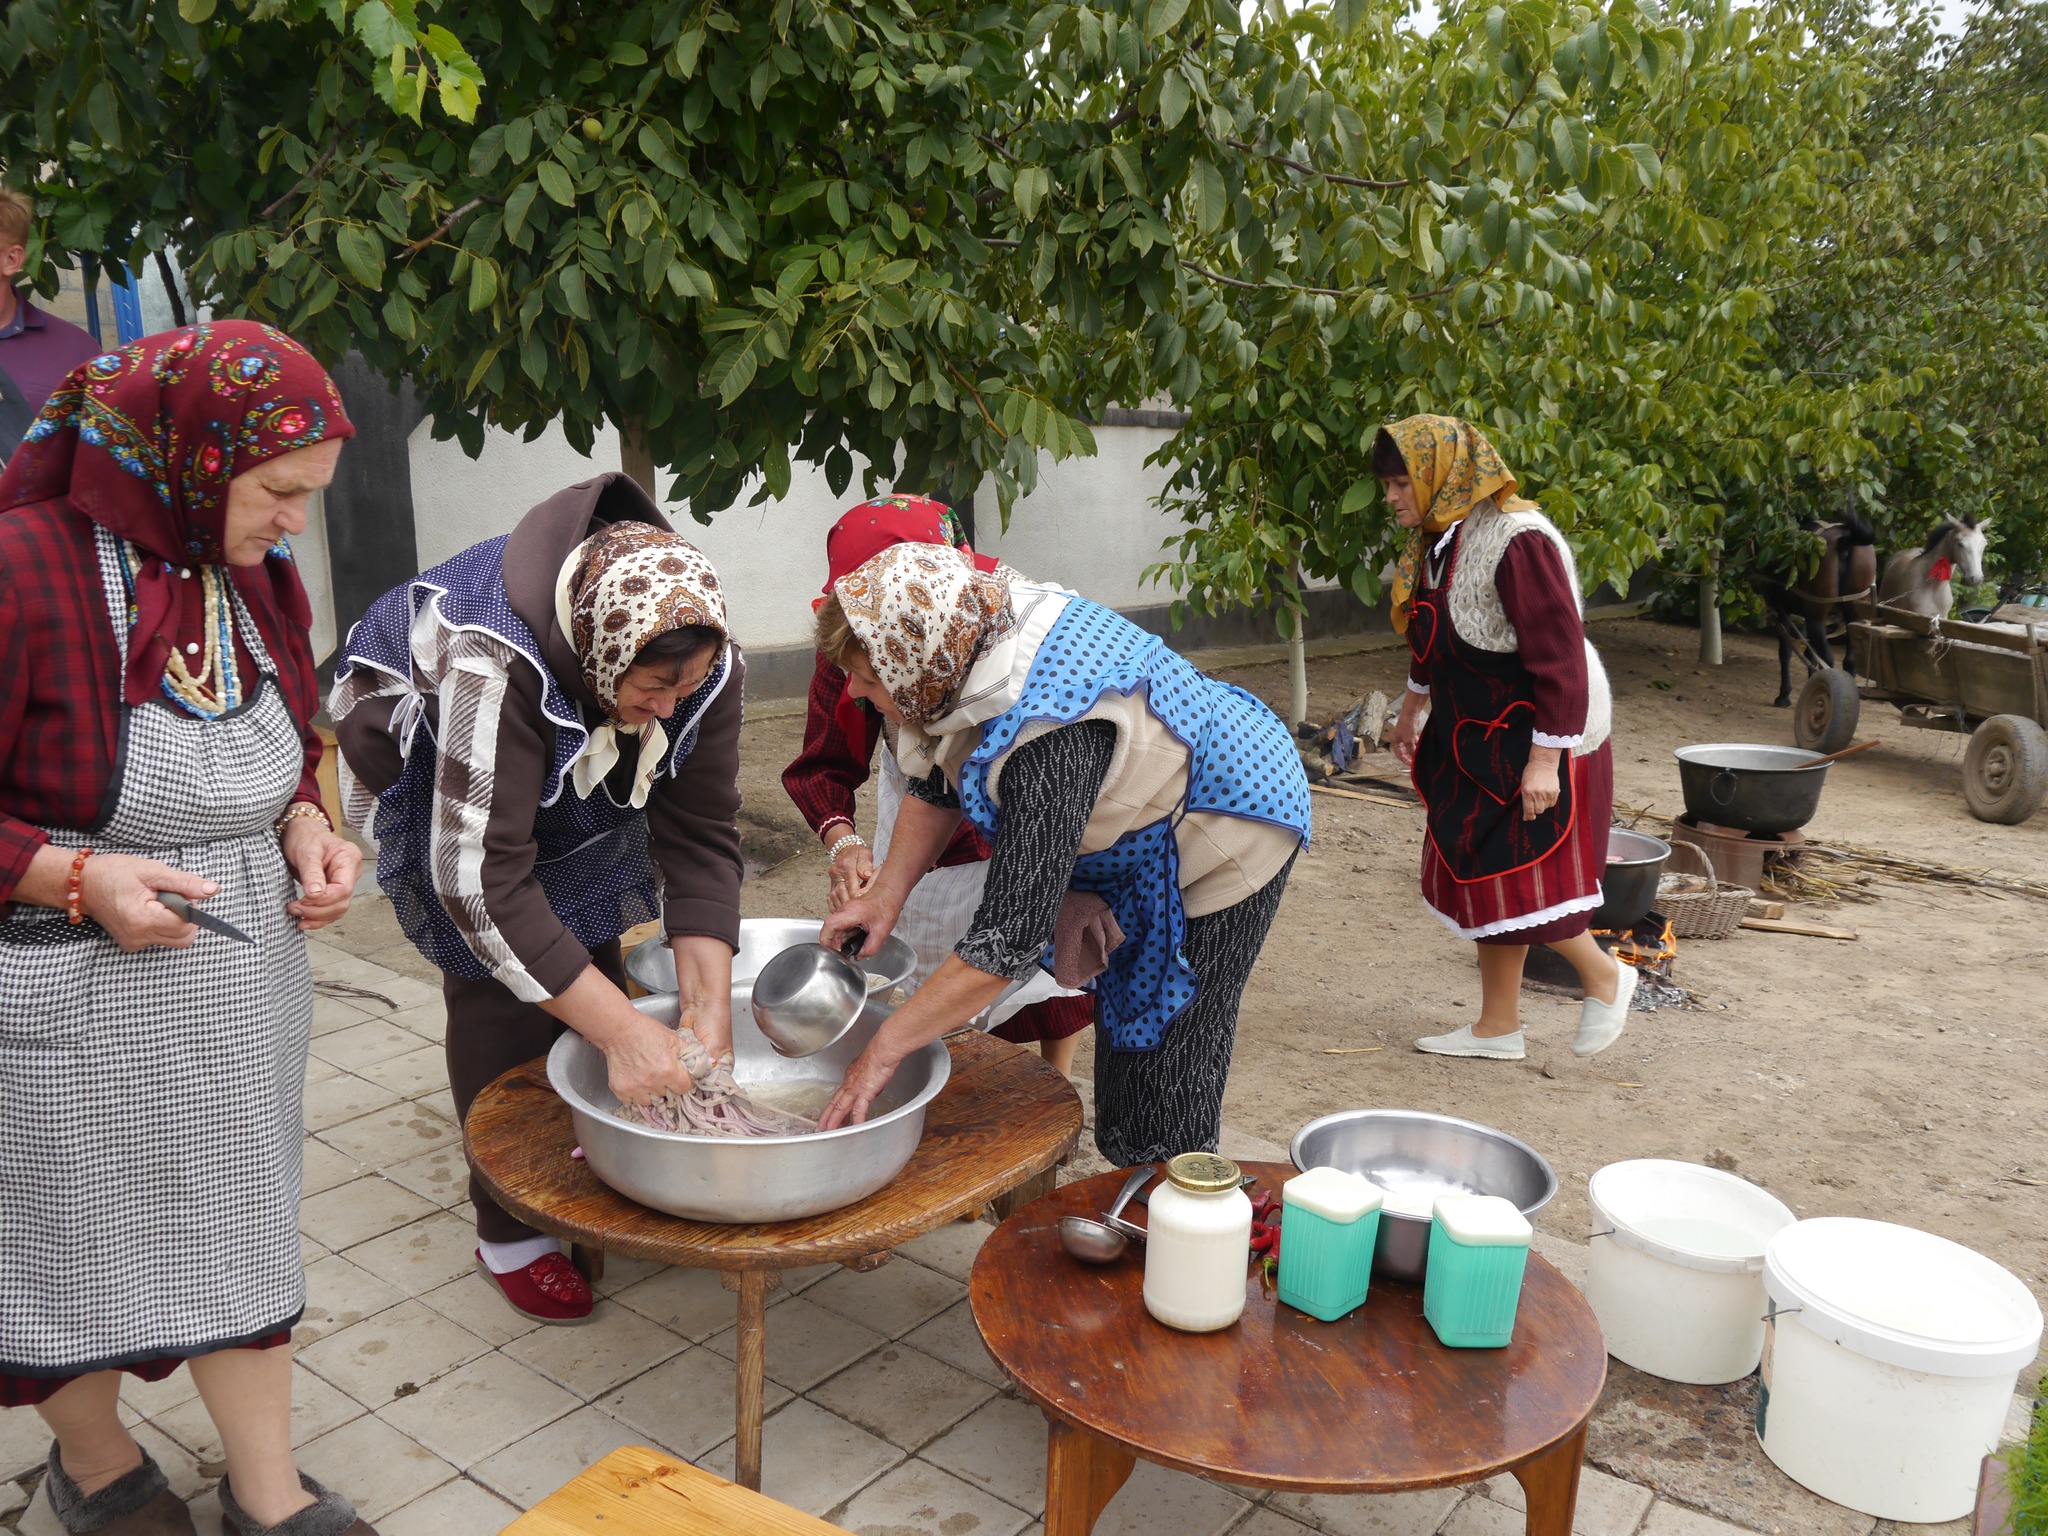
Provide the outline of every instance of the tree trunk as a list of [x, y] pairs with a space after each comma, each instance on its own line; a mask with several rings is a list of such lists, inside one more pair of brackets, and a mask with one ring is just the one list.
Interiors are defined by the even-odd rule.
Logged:
[[658, 502], [655, 465], [642, 428], [638, 422], [626, 424], [622, 432], [621, 469]]
[[1699, 659], [1703, 665], [1720, 666], [1723, 662], [1720, 603], [1720, 585], [1717, 571], [1711, 570], [1701, 576], [1699, 583], [1700, 634]]
[[1308, 708], [1305, 638], [1306, 620], [1305, 607], [1300, 599], [1300, 573], [1298, 568], [1293, 572], [1296, 598], [1293, 609], [1293, 629], [1288, 641], [1289, 701], [1287, 723], [1291, 729], [1306, 721]]

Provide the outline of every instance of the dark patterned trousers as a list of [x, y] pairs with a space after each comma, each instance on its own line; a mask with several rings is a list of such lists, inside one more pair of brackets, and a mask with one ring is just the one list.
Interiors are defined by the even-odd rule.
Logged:
[[1186, 1151], [1216, 1151], [1220, 1135], [1221, 1109], [1232, 1053], [1242, 993], [1275, 918], [1294, 862], [1293, 858], [1262, 889], [1227, 909], [1188, 920], [1183, 952], [1201, 983], [1196, 1001], [1169, 1026], [1159, 1046], [1149, 1051], [1115, 1051], [1098, 1025], [1094, 1085], [1097, 1148], [1117, 1167], [1161, 1161]]

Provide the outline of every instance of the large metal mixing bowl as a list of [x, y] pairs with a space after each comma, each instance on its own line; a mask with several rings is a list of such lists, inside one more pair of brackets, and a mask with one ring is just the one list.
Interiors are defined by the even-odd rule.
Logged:
[[1367, 1109], [1338, 1112], [1312, 1121], [1298, 1130], [1290, 1146], [1290, 1159], [1301, 1171], [1324, 1165], [1362, 1175], [1386, 1194], [1374, 1257], [1374, 1274], [1419, 1283], [1426, 1273], [1433, 1201], [1442, 1194], [1480, 1194], [1507, 1197], [1528, 1217], [1547, 1205], [1557, 1192], [1557, 1179], [1546, 1159], [1524, 1143], [1500, 1131], [1473, 1122], [1425, 1112]]
[[1610, 931], [1631, 928], [1654, 907], [1660, 877], [1672, 851], [1669, 844], [1651, 835], [1616, 826], [1610, 829], [1606, 870], [1602, 884], [1603, 902], [1588, 921], [1591, 928]]
[[[839, 1209], [886, 1186], [908, 1162], [921, 1139], [926, 1108], [950, 1077], [950, 1056], [943, 1042], [933, 1042], [904, 1062], [863, 1123], [820, 1134], [764, 1137], [699, 1136], [655, 1130], [618, 1119], [602, 1053], [571, 1030], [557, 1040], [547, 1059], [550, 1082], [569, 1108], [588, 1166], [606, 1185], [654, 1209], [691, 1219], [724, 1223], [759, 1223], [794, 1219]], [[735, 1074], [742, 1087], [812, 1081], [836, 1084], [892, 1010], [871, 1000], [853, 1029], [834, 1046], [811, 1057], [789, 1060], [776, 1054], [751, 1020], [749, 986], [736, 986], [731, 997]], [[672, 1024], [677, 1016], [674, 994], [635, 1000], [640, 1011]]]
[[[820, 924], [812, 919], [750, 918], [741, 922], [740, 947], [734, 961], [733, 981], [736, 986], [751, 983], [772, 956], [793, 945], [813, 943], [819, 939]], [[624, 967], [629, 977], [651, 994], [675, 994], [677, 987], [673, 955], [665, 938], [657, 934], [634, 947], [625, 958]], [[882, 994], [905, 981], [916, 967], [916, 955], [907, 942], [891, 934], [877, 954], [857, 962], [872, 976], [883, 980], [872, 989]]]

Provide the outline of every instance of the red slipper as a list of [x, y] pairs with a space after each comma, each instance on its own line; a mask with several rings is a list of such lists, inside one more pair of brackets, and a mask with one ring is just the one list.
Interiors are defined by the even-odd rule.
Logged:
[[520, 1270], [500, 1275], [489, 1268], [479, 1250], [476, 1254], [476, 1270], [497, 1287], [514, 1310], [529, 1319], [546, 1324], [575, 1326], [590, 1320], [596, 1299], [586, 1279], [562, 1253], [548, 1253]]

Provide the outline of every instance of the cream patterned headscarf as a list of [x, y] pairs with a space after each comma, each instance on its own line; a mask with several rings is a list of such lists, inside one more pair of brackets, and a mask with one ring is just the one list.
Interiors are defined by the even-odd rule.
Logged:
[[557, 582], [557, 617], [581, 664], [583, 679], [606, 716], [572, 769], [576, 794], [586, 799], [610, 772], [621, 753], [618, 736], [639, 736], [639, 756], [631, 803], [643, 807], [668, 748], [667, 732], [658, 718], [642, 726], [625, 724], [620, 718], [616, 689], [641, 649], [660, 636], [683, 627], [706, 626], [730, 641], [720, 581], [707, 557], [680, 536], [641, 522], [620, 522], [593, 534], [574, 550], [562, 568]]
[[908, 543], [889, 547], [834, 584], [833, 590], [873, 669], [908, 724], [919, 728], [943, 716], [978, 657], [1015, 627], [1008, 582], [1000, 575], [980, 572], [962, 551], [942, 546]]

